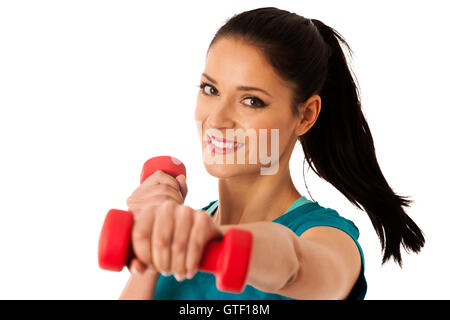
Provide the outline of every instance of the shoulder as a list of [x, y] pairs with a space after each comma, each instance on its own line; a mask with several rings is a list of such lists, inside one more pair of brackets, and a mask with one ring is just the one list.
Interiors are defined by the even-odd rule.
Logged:
[[298, 236], [302, 235], [307, 230], [313, 227], [320, 226], [325, 226], [337, 228], [347, 233], [355, 240], [357, 240], [359, 236], [359, 231], [355, 224], [350, 220], [343, 217], [337, 211], [333, 209], [321, 206], [318, 202], [311, 202], [286, 213], [273, 221], [282, 224], [289, 228]]

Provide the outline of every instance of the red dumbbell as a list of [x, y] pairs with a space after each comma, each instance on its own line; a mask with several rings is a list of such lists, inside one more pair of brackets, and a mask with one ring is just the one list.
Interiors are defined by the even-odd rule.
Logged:
[[[235, 228], [229, 228], [221, 241], [211, 241], [205, 248], [199, 267], [201, 271], [214, 273], [216, 277], [216, 285], [219, 290], [238, 293], [242, 292], [247, 275], [252, 245], [252, 235], [249, 231]], [[98, 252], [98, 261], [100, 268], [113, 271], [121, 271], [123, 268], [134, 255], [131, 244], [131, 233], [134, 221], [132, 212], [127, 211], [110, 209], [105, 219], [100, 236]], [[186, 175], [186, 170], [182, 162], [175, 158], [168, 156], [160, 156], [149, 159], [145, 162], [141, 173], [140, 182], [144, 182], [146, 178], [159, 169], [175, 177], [181, 174]]]

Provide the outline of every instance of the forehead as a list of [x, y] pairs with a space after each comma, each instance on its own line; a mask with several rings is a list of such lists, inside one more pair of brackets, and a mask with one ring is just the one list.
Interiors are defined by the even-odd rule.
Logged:
[[288, 86], [277, 74], [273, 68], [259, 49], [244, 42], [243, 40], [227, 37], [218, 40], [211, 46], [206, 58], [205, 73], [211, 76], [221, 84], [228, 85], [248, 85], [261, 87], [265, 89], [274, 91], [279, 90], [286, 90]]

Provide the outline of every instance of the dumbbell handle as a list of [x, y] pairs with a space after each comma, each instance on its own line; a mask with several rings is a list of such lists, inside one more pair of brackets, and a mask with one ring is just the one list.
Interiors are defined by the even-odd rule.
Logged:
[[[217, 280], [216, 285], [221, 290], [239, 293], [243, 290], [248, 269], [252, 244], [252, 235], [249, 231], [233, 228], [229, 228], [221, 241], [210, 241], [206, 246], [201, 260], [199, 266], [200, 271], [211, 272], [215, 274]], [[134, 255], [131, 244], [131, 233], [134, 221], [132, 212], [127, 211], [111, 209], [106, 216], [101, 233], [99, 242], [98, 261], [101, 268], [113, 271], [120, 271]], [[159, 168], [165, 172], [175, 177], [181, 174], [187, 175], [184, 165], [177, 159], [167, 156], [161, 156], [148, 159], [144, 165], [141, 175], [141, 183]]]

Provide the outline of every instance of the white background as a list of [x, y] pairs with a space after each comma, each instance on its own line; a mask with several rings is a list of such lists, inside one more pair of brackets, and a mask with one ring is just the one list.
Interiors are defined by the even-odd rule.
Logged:
[[[0, 299], [117, 299], [126, 282], [129, 271], [117, 273], [100, 270], [97, 264], [97, 241], [104, 217], [109, 208], [126, 209], [126, 199], [138, 185], [141, 166], [148, 157], [167, 154], [177, 157], [186, 164], [189, 192], [185, 204], [199, 209], [217, 198], [217, 180], [209, 175], [203, 167], [201, 148], [194, 121], [195, 102], [207, 47], [217, 29], [233, 14], [258, 7], [273, 6], [323, 21], [342, 34], [355, 52], [353, 64], [361, 88], [363, 108], [373, 134], [379, 163], [387, 180], [398, 194], [411, 196], [416, 202], [407, 212], [424, 231], [427, 245], [419, 255], [404, 253], [404, 269], [390, 262], [381, 267], [380, 245], [367, 215], [354, 207], [335, 189], [309, 171], [306, 180], [313, 198], [322, 205], [336, 209], [341, 215], [354, 221], [360, 231], [360, 242], [366, 256], [367, 299], [448, 299], [450, 260], [447, 226], [450, 222], [447, 198], [448, 173], [449, 61], [448, 29], [450, 30], [445, 1], [219, 1], [1, 1], [0, 9]], [[291, 171], [298, 190], [309, 198], [302, 177], [303, 155], [298, 144], [291, 159]]]

